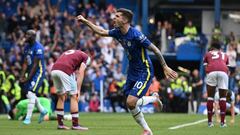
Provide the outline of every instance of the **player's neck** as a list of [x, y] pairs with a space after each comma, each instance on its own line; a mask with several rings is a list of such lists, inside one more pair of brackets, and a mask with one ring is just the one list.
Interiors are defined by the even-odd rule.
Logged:
[[34, 45], [36, 41], [33, 41], [28, 43], [32, 46]]
[[120, 30], [123, 35], [127, 34], [128, 31], [130, 27], [130, 25], [122, 25], [124, 26], [120, 27]]

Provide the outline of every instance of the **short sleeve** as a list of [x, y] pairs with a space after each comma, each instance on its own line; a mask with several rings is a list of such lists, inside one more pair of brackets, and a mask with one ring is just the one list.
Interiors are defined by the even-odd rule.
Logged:
[[227, 54], [225, 54], [226, 60], [226, 65], [229, 65], [229, 58]]
[[86, 53], [82, 53], [82, 62], [86, 64], [87, 66], [88, 55]]
[[109, 29], [108, 35], [112, 37], [116, 38], [119, 32], [119, 30], [115, 28], [110, 30]]
[[206, 54], [203, 59], [203, 64], [205, 67], [208, 63], [207, 58], [207, 54]]
[[143, 34], [141, 32], [137, 31], [135, 35], [137, 37], [135, 37], [138, 44], [139, 44], [144, 47], [148, 47], [151, 43], [149, 39]]

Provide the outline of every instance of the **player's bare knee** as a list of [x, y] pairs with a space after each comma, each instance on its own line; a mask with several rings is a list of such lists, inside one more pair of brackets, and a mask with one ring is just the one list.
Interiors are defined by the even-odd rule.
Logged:
[[61, 100], [63, 103], [65, 101], [65, 97], [67, 96], [63, 95], [58, 95], [58, 100]]
[[128, 96], [126, 103], [128, 108], [130, 109], [134, 109], [136, 106], [137, 99], [135, 98], [129, 98]]
[[78, 103], [78, 96], [76, 95], [71, 95], [71, 101], [77, 101]]

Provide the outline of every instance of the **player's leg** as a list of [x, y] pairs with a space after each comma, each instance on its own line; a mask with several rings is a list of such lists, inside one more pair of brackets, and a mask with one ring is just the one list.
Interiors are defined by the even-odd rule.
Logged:
[[33, 93], [34, 91], [34, 95], [33, 96], [35, 100], [35, 105], [38, 110], [40, 113], [39, 120], [38, 118], [38, 123], [40, 123], [44, 120], [44, 116], [47, 115], [48, 111], [47, 113], [47, 109], [44, 108], [41, 104], [35, 93], [37, 93], [39, 88], [40, 88], [43, 82], [44, 77], [40, 77], [42, 76], [40, 74], [36, 74], [33, 78], [33, 81], [31, 81], [31, 84], [35, 84], [31, 86], [31, 89]]
[[70, 104], [70, 109], [72, 117], [72, 129], [75, 130], [88, 130], [88, 128], [87, 127], [83, 127], [79, 125], [79, 114], [78, 103], [79, 99], [78, 101], [78, 96], [81, 96], [79, 95], [78, 94], [77, 87], [77, 83], [76, 79], [75, 74], [71, 74], [73, 75], [69, 76], [69, 82], [64, 83], [66, 84], [70, 84], [65, 86], [65, 87], [69, 87], [68, 90], [70, 89], [70, 91], [68, 91], [71, 96], [70, 101], [71, 101]]
[[153, 96], [144, 96], [137, 101], [136, 106], [142, 106], [146, 105], [150, 103], [158, 102], [158, 103], [160, 107], [160, 112], [162, 109], [163, 105], [159, 97], [159, 94], [156, 92], [155, 92], [151, 95]]
[[78, 98], [77, 94], [73, 94], [75, 95], [71, 95], [71, 100], [70, 98], [71, 102], [71, 107], [70, 105], [71, 110], [69, 111], [71, 111], [72, 119], [72, 129], [75, 130], [88, 130], [88, 129], [87, 127], [83, 127], [79, 125], [79, 117], [78, 102]]
[[220, 115], [221, 120], [220, 121], [221, 126], [226, 126], [225, 123], [226, 108], [226, 100], [227, 90], [225, 89], [219, 89], [219, 95], [220, 97], [219, 101]]
[[67, 80], [68, 76], [69, 75], [64, 74], [63, 72], [58, 70], [55, 70], [51, 72], [51, 76], [53, 80], [54, 87], [56, 88], [58, 100], [57, 101], [56, 110], [58, 126], [58, 129], [69, 129], [69, 128], [65, 126], [63, 122], [64, 112], [64, 104], [66, 96], [65, 91], [65, 89], [63, 85], [64, 81], [62, 80]]
[[36, 97], [34, 93], [30, 91], [28, 91], [27, 95], [26, 95], [29, 100], [27, 108], [27, 114], [25, 120], [22, 122], [25, 124], [30, 124], [31, 122], [32, 113], [34, 109], [35, 103], [35, 99]]
[[138, 103], [137, 105], [138, 100], [142, 98], [146, 93], [151, 83], [150, 79], [147, 81], [138, 80], [137, 82], [128, 81], [128, 83], [126, 83], [125, 91], [129, 91], [129, 95], [128, 95], [126, 103], [127, 103], [127, 106], [132, 114], [132, 115], [135, 120], [144, 130], [144, 135], [152, 135], [152, 132], [150, 128], [144, 118], [144, 116], [140, 109]]
[[218, 75], [218, 80], [219, 94], [220, 98], [219, 101], [220, 113], [221, 121], [221, 125], [219, 126], [223, 127], [226, 127], [225, 121], [226, 109], [226, 99], [228, 88], [228, 77], [226, 73], [224, 72], [219, 72]]
[[208, 96], [207, 100], [207, 104], [208, 118], [208, 126], [211, 127], [213, 126], [212, 118], [213, 114], [214, 101], [214, 97], [216, 86], [213, 86], [207, 85], [207, 92]]
[[214, 99], [215, 91], [217, 83], [217, 74], [216, 72], [212, 72], [208, 74], [207, 75], [207, 80], [206, 78], [207, 88], [207, 96], [208, 94], [207, 103], [208, 119], [208, 125], [209, 127], [213, 127], [212, 117], [213, 115]]
[[138, 98], [134, 96], [130, 95], [127, 98], [127, 105], [129, 109], [132, 114], [132, 115], [135, 120], [143, 129], [147, 131], [152, 132], [150, 128], [144, 118], [144, 116], [139, 107], [140, 106], [136, 106], [136, 104], [138, 100]]
[[65, 128], [63, 121], [64, 115], [64, 104], [66, 96], [65, 94], [58, 94], [58, 99], [56, 109], [57, 119], [58, 125], [58, 129], [67, 129], [69, 128]]

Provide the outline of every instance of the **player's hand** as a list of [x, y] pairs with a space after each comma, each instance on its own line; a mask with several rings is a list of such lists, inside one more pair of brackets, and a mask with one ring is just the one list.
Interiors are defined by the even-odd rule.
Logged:
[[25, 78], [20, 78], [19, 81], [21, 83], [26, 83], [28, 80]]
[[86, 20], [82, 15], [78, 15], [76, 18], [77, 22], [78, 21], [84, 22]]
[[77, 99], [79, 102], [80, 98], [80, 91], [78, 91], [77, 95]]
[[176, 79], [178, 76], [178, 74], [173, 70], [167, 66], [165, 66], [163, 67], [164, 73], [167, 79], [171, 78], [172, 79]]
[[230, 122], [231, 126], [232, 125], [235, 123], [234, 119], [231, 119]]

